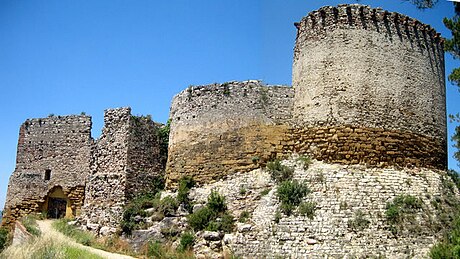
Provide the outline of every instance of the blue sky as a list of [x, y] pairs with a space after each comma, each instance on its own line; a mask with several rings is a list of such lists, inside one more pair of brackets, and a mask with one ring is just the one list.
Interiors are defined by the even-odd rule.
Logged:
[[[98, 138], [102, 127], [104, 109], [123, 106], [131, 106], [134, 114], [151, 114], [154, 120], [162, 122], [167, 121], [170, 102], [173, 96], [188, 86], [235, 80], [260, 79], [269, 84], [291, 84], [292, 57], [296, 31], [293, 25], [309, 12], [325, 5], [336, 5], [342, 3], [356, 3], [356, 1], [261, 0], [195, 1], [125, 1], [113, 0], [83, 1], [56, 0], [38, 1], [0, 0], [0, 117], [0, 209], [4, 203], [9, 176], [14, 170], [19, 126], [28, 118], [45, 117], [52, 113], [58, 115], [79, 114], [83, 111], [93, 117], [93, 137]], [[453, 16], [452, 3], [441, 0], [433, 10], [419, 11], [409, 3], [396, 0], [364, 1], [360, 3], [406, 14], [432, 26], [446, 37], [451, 36], [442, 23], [442, 18]], [[460, 92], [447, 82], [447, 102], [449, 114], [460, 112]], [[446, 69], [447, 73], [460, 64], [446, 54]], [[458, 169], [454, 160], [449, 158], [449, 167]], [[448, 125], [450, 137], [454, 125]]]

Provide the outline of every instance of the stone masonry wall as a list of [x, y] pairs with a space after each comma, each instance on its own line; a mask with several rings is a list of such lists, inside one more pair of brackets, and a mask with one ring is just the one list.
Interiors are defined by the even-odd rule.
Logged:
[[286, 123], [291, 117], [293, 91], [292, 88], [280, 86], [264, 86], [258, 81], [246, 81], [244, 82], [231, 82], [204, 86], [190, 87], [174, 97], [170, 110], [171, 126], [167, 167], [167, 185], [171, 187], [184, 175], [192, 175], [196, 181], [202, 183], [212, 181], [232, 172], [249, 170], [257, 167], [261, 163], [282, 153], [280, 143], [285, 141], [287, 128]]
[[[225, 195], [229, 210], [236, 219], [244, 210], [250, 214], [249, 220], [244, 223], [237, 223], [236, 232], [224, 236], [222, 240], [196, 243], [194, 248], [205, 255], [211, 255], [213, 251], [206, 251], [206, 246], [228, 251], [237, 256], [248, 258], [274, 258], [280, 256], [284, 258], [323, 258], [327, 257], [338, 258], [346, 257], [357, 258], [426, 258], [430, 248], [441, 236], [441, 218], [447, 217], [442, 208], [448, 208], [449, 202], [458, 201], [458, 191], [449, 177], [442, 171], [416, 168], [412, 169], [380, 168], [371, 168], [359, 165], [328, 164], [316, 161], [307, 169], [295, 157], [282, 163], [295, 168], [294, 179], [305, 181], [311, 191], [302, 201], [315, 203], [314, 215], [311, 219], [296, 212], [292, 216], [281, 215], [278, 223], [275, 218], [280, 204], [276, 196], [276, 185], [271, 179], [268, 171], [260, 169], [242, 174], [235, 174], [215, 183], [192, 189], [190, 195], [196, 204], [205, 204], [212, 189]], [[422, 208], [413, 215], [413, 219], [400, 225], [397, 233], [392, 232], [385, 215], [387, 204], [399, 195], [411, 195], [422, 201]], [[355, 228], [353, 224], [360, 212], [367, 223], [362, 223], [361, 228]], [[268, 190], [268, 194], [262, 194]]]
[[[424, 138], [429, 142], [415, 146], [418, 150], [414, 153], [409, 148], [404, 151], [406, 157], [417, 157], [419, 153], [429, 153], [435, 156], [433, 163], [428, 165], [442, 169], [446, 168], [446, 123], [444, 55], [441, 37], [429, 26], [407, 16], [361, 5], [340, 5], [336, 7], [324, 7], [312, 12], [302, 19], [298, 25], [298, 31], [294, 54], [293, 73], [293, 86], [295, 90], [294, 107], [294, 120], [299, 127], [323, 127], [350, 126], [366, 129], [382, 129], [389, 133], [385, 136], [400, 144], [404, 136], [394, 133], [411, 134]], [[355, 144], [367, 144], [355, 138]], [[386, 153], [390, 160], [396, 158], [390, 154]], [[412, 142], [406, 142], [404, 146], [411, 146]], [[435, 145], [436, 153], [429, 149]]]
[[437, 139], [406, 131], [396, 130], [386, 130], [379, 128], [371, 128], [357, 127], [349, 125], [344, 125], [340, 126], [329, 126], [302, 128], [291, 128], [291, 141], [286, 141], [284, 147], [285, 153], [294, 152], [302, 154], [308, 154], [316, 159], [331, 163], [352, 164], [365, 164], [373, 166], [386, 167], [390, 166], [417, 167], [423, 167], [439, 169], [444, 169], [446, 165], [445, 161], [447, 159], [445, 151], [446, 143], [441, 142]]
[[164, 177], [165, 167], [165, 163], [167, 158], [167, 154], [162, 154], [160, 146], [162, 141], [159, 137], [158, 132], [161, 126], [161, 125], [153, 122], [149, 116], [143, 117], [131, 116], [130, 125], [130, 130], [128, 138], [127, 178], [126, 195], [127, 199], [130, 199], [141, 193], [146, 192], [153, 188], [154, 183], [156, 179]]
[[[92, 139], [91, 134], [91, 118], [87, 116], [73, 116], [51, 116], [47, 118], [34, 119], [28, 120], [21, 125], [19, 135], [16, 168], [10, 178], [5, 207], [6, 215], [3, 222], [8, 224], [19, 217], [32, 212], [38, 212], [40, 205], [45, 202], [45, 197], [53, 187], [61, 186], [65, 194], [69, 197], [74, 214], [78, 214], [84, 198], [85, 179], [90, 169]], [[45, 170], [50, 170], [50, 180], [45, 180]]]
[[284, 157], [293, 152], [307, 154], [319, 160], [337, 163], [352, 164], [356, 163], [378, 166], [413, 166], [446, 169], [447, 164], [444, 56], [442, 39], [432, 28], [406, 16], [360, 5], [340, 5], [336, 7], [324, 7], [312, 12], [296, 24], [298, 31], [294, 52], [293, 73], [293, 88], [262, 86], [258, 81], [236, 82], [188, 88], [173, 98], [170, 116], [172, 120], [167, 168], [167, 184], [171, 187], [184, 174], [192, 175], [200, 182], [212, 182], [221, 177], [239, 171], [245, 171], [258, 167], [268, 159]]
[[94, 151], [92, 169], [87, 181], [85, 203], [83, 209], [83, 217], [87, 220], [87, 224], [94, 227], [97, 232], [101, 225], [109, 227], [116, 227], [121, 218], [122, 210], [126, 200], [125, 196], [127, 176], [126, 177], [128, 152], [128, 139], [131, 115], [131, 108], [107, 109], [104, 114], [104, 126], [102, 133], [95, 146]]
[[158, 137], [158, 130], [160, 125], [156, 124], [148, 117], [141, 117], [131, 116], [131, 108], [106, 109], [104, 116], [104, 126], [101, 136], [97, 141], [94, 150], [92, 171], [88, 178], [84, 208], [81, 218], [88, 229], [96, 232], [100, 230], [106, 234], [115, 231], [120, 223], [124, 206], [128, 200], [141, 193], [150, 189], [156, 176], [164, 176], [164, 154], [160, 154], [160, 141]]

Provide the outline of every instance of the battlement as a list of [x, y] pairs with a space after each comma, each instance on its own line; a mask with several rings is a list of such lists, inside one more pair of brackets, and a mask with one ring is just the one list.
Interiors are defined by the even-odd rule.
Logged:
[[[378, 8], [371, 8], [370, 6], [357, 4], [344, 4], [336, 6], [326, 6], [311, 12], [298, 23], [295, 24], [298, 30], [297, 37], [297, 42], [319, 39], [326, 37], [329, 32], [339, 29], [344, 29], [348, 30], [353, 29], [372, 31], [383, 34], [391, 40], [408, 41], [417, 45], [420, 51], [430, 51], [433, 47], [437, 53], [442, 53], [443, 47], [443, 38], [430, 25], [424, 24], [416, 19], [407, 16], [396, 12], [391, 12]], [[298, 48], [296, 47], [294, 53], [294, 60], [298, 55]]]
[[[209, 126], [215, 122], [232, 119], [235, 127], [240, 124], [246, 126], [248, 120], [261, 120], [271, 124], [277, 124], [284, 123], [291, 115], [293, 92], [292, 87], [282, 86], [267, 86], [256, 80], [250, 80], [241, 82], [232, 81], [220, 84], [216, 84], [197, 86], [191, 86], [181, 92], [174, 97], [172, 102], [170, 115], [172, 126], [171, 132], [174, 132], [176, 126], [185, 127], [191, 127], [205, 125]], [[170, 140], [176, 141], [175, 137]]]

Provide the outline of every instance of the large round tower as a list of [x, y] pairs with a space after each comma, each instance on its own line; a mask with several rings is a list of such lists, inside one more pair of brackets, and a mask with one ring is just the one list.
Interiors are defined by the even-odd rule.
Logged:
[[317, 158], [332, 162], [363, 163], [374, 165], [411, 165], [444, 169], [446, 165], [446, 122], [444, 56], [442, 38], [431, 27], [407, 16], [361, 5], [340, 5], [336, 7], [324, 7], [312, 12], [301, 20], [296, 26], [298, 30], [294, 53], [293, 72], [293, 85], [295, 92], [293, 113], [299, 132], [305, 143], [299, 150], [313, 153]]

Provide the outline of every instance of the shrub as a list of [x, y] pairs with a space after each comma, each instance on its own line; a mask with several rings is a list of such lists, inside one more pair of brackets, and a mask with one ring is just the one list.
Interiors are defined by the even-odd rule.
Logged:
[[227, 212], [227, 207], [225, 201], [225, 197], [217, 192], [213, 190], [208, 197], [208, 202], [206, 206], [200, 209], [194, 213], [188, 215], [188, 224], [193, 230], [197, 231], [205, 229], [211, 231], [218, 231], [231, 232], [234, 227], [233, 216]]
[[200, 209], [194, 213], [188, 215], [188, 223], [193, 230], [198, 231], [206, 228], [209, 223], [213, 217], [213, 213], [207, 206]]
[[180, 242], [178, 247], [178, 251], [182, 252], [188, 250], [193, 246], [195, 239], [195, 237], [193, 233], [191, 232], [185, 232], [181, 235]]
[[8, 229], [4, 227], [1, 227], [0, 230], [0, 252], [2, 251], [8, 246], [10, 238], [9, 239], [9, 234], [10, 234]]
[[152, 181], [151, 185], [150, 194], [151, 192], [150, 196], [155, 195], [162, 191], [165, 187], [165, 180], [163, 176], [155, 176]]
[[302, 156], [299, 156], [296, 160], [302, 163], [303, 163], [303, 167], [305, 170], [309, 168], [308, 167], [312, 164], [312, 161], [310, 157], [308, 156], [300, 155]]
[[244, 195], [247, 193], [247, 189], [243, 186], [241, 186], [239, 190], [239, 194], [243, 196]]
[[147, 254], [149, 257], [150, 258], [166, 258], [166, 252], [159, 241], [151, 241], [148, 243]]
[[160, 191], [155, 193], [147, 193], [139, 195], [130, 201], [124, 208], [121, 224], [122, 231], [127, 234], [131, 236], [132, 231], [138, 228], [140, 222], [135, 222], [135, 217], [138, 216], [144, 217], [148, 216], [145, 209], [150, 208], [159, 208], [161, 204], [161, 200], [160, 199], [161, 195]]
[[277, 189], [277, 195], [281, 203], [280, 209], [287, 215], [291, 214], [294, 208], [300, 204], [302, 200], [310, 191], [305, 183], [301, 183], [296, 180], [287, 180], [280, 183]]
[[313, 219], [315, 215], [316, 205], [316, 203], [312, 202], [301, 202], [299, 206], [299, 211], [300, 215], [305, 216], [306, 216], [310, 219]]
[[364, 213], [360, 210], [357, 210], [354, 215], [354, 217], [352, 220], [348, 221], [348, 227], [355, 231], [361, 231], [365, 229], [369, 226], [370, 222], [367, 218], [366, 220]]
[[223, 212], [224, 212], [228, 209], [227, 208], [225, 201], [225, 197], [216, 191], [214, 190], [213, 189], [208, 197], [207, 206], [213, 213], [217, 214]]
[[196, 184], [191, 176], [185, 176], [180, 179], [179, 184], [177, 199], [178, 202], [184, 205], [185, 208], [190, 212], [192, 211], [192, 207], [193, 207], [190, 200], [188, 196], [189, 194], [190, 189]]
[[234, 227], [234, 219], [232, 215], [227, 212], [225, 212], [220, 218], [220, 226], [219, 230], [224, 232], [226, 233], [230, 233], [233, 231]]
[[160, 153], [166, 155], [166, 157], [168, 153], [169, 137], [170, 129], [171, 119], [168, 119], [167, 124], [162, 127], [158, 130], [158, 136], [160, 140]]
[[178, 208], [178, 203], [176, 199], [170, 196], [165, 196], [159, 203], [159, 207], [157, 210], [162, 213], [166, 216], [173, 215]]
[[29, 233], [35, 236], [40, 236], [41, 232], [36, 221], [36, 217], [33, 215], [28, 215], [20, 219], [21, 222]]
[[266, 167], [270, 173], [272, 179], [279, 183], [283, 181], [292, 179], [294, 171], [294, 169], [287, 166], [280, 164], [282, 163], [278, 160], [273, 160], [275, 161], [268, 162]]
[[246, 221], [250, 218], [250, 214], [249, 212], [245, 210], [246, 211], [243, 211], [240, 215], [238, 221], [241, 223], [243, 223], [248, 222]]
[[387, 202], [385, 216], [388, 223], [390, 227], [390, 231], [394, 234], [396, 234], [401, 231], [401, 228], [405, 221], [409, 221], [413, 220], [414, 214], [415, 213], [422, 208], [422, 204], [421, 200], [413, 196], [409, 195], [399, 195], [394, 198], [392, 202], [388, 203]]

